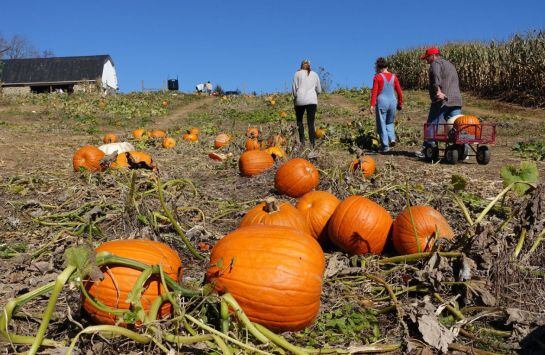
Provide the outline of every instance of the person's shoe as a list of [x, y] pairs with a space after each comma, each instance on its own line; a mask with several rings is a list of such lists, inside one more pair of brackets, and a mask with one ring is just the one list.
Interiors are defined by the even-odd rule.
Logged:
[[391, 149], [392, 148], [396, 146], [396, 141], [391, 141], [390, 144]]
[[381, 148], [379, 151], [379, 153], [383, 154], [387, 153], [392, 149], [389, 147], [383, 147], [385, 148]]
[[425, 158], [425, 155], [424, 150], [419, 151], [415, 152], [415, 156], [418, 158]]

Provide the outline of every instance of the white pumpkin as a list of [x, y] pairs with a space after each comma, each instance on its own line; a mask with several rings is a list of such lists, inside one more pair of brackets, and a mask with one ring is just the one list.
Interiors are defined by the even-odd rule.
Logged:
[[454, 123], [458, 118], [464, 116], [462, 115], [456, 115], [448, 119], [446, 123], [447, 123], [447, 131], [450, 131], [452, 128]]
[[101, 151], [105, 153], [105, 155], [109, 155], [117, 151], [117, 154], [120, 154], [131, 151], [133, 151], [136, 149], [130, 143], [126, 142], [118, 142], [114, 143], [110, 143], [102, 145], [98, 147]]

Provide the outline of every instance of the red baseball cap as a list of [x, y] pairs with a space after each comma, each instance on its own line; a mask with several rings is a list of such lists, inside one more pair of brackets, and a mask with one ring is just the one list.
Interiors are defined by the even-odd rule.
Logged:
[[425, 53], [420, 56], [421, 59], [425, 59], [427, 57], [431, 55], [436, 55], [440, 54], [440, 50], [436, 47], [431, 47], [427, 49]]

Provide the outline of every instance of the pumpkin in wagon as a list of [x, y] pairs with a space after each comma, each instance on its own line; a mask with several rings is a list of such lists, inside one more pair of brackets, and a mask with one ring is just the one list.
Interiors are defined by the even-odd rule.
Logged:
[[481, 138], [481, 125], [479, 119], [475, 116], [468, 115], [464, 115], [457, 118], [454, 124], [454, 129], [456, 129], [462, 137], [465, 136], [468, 138], [478, 139]]

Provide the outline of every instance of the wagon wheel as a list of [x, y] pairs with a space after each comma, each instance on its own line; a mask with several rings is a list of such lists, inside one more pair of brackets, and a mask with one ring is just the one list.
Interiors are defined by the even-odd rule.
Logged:
[[430, 145], [425, 148], [424, 153], [426, 160], [434, 162], [439, 160], [439, 148], [435, 143], [434, 145]]
[[453, 165], [457, 163], [458, 162], [459, 152], [457, 147], [455, 146], [449, 146], [445, 151], [445, 158], [448, 163]]
[[490, 152], [488, 147], [486, 146], [479, 146], [477, 150], [477, 154], [476, 158], [478, 163], [482, 165], [486, 165], [489, 163], [490, 159]]

